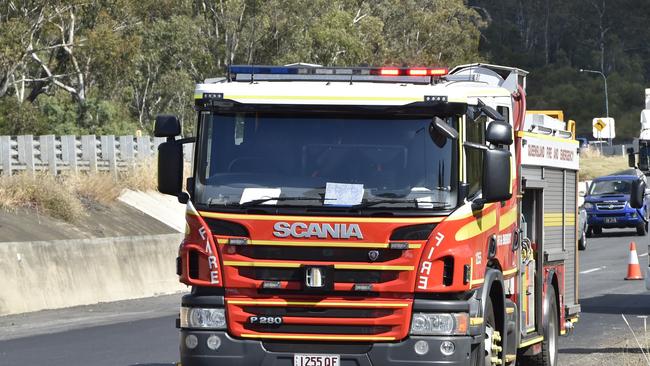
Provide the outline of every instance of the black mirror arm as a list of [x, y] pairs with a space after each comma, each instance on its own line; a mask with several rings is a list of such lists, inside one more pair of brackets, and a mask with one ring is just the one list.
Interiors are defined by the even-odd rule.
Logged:
[[498, 121], [505, 122], [505, 120], [504, 116], [493, 108], [485, 104], [481, 99], [477, 99], [477, 104], [481, 112], [485, 114], [486, 116], [495, 121]]
[[196, 137], [186, 137], [188, 138], [179, 139], [174, 141], [179, 144], [194, 143], [196, 142]]
[[485, 145], [480, 144], [466, 141], [464, 143], [463, 141], [463, 146], [469, 148], [481, 150], [483, 150], [485, 151], [490, 149]]

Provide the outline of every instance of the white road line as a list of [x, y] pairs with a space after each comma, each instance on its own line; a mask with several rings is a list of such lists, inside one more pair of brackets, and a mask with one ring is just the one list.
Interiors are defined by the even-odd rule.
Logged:
[[648, 255], [648, 253], [645, 253], [638, 255], [638, 257], [643, 257]]
[[601, 270], [607, 268], [606, 266], [602, 266], [602, 267], [595, 268], [579, 272], [581, 273], [579, 274], [585, 274], [590, 273]]

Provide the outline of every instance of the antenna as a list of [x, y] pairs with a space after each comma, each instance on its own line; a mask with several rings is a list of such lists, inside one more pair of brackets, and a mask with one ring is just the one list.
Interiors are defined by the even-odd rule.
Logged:
[[254, 59], [256, 29], [257, 27], [257, 0], [253, 4], [253, 9], [252, 30], [252, 34], [251, 47], [249, 57], [249, 64], [251, 67], [251, 78], [250, 83], [254, 83], [255, 70], [252, 66], [255, 64]]

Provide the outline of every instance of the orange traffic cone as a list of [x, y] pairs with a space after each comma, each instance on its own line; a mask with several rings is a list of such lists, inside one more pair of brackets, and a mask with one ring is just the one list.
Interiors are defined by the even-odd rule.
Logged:
[[628, 264], [628, 272], [627, 276], [624, 280], [642, 280], [643, 278], [640, 267], [637, 254], [635, 242], [631, 242], [630, 247], [630, 254]]

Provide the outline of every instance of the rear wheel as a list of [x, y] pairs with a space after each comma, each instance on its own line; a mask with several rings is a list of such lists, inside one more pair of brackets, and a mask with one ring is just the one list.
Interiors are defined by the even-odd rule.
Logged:
[[648, 228], [648, 224], [644, 222], [641, 225], [637, 226], [636, 231], [638, 236], [644, 236], [647, 234]]
[[549, 286], [546, 296], [547, 314], [548, 322], [544, 330], [544, 339], [542, 342], [542, 350], [539, 354], [522, 359], [522, 365], [531, 366], [557, 366], [558, 352], [558, 348], [559, 324], [555, 291], [553, 287]]

